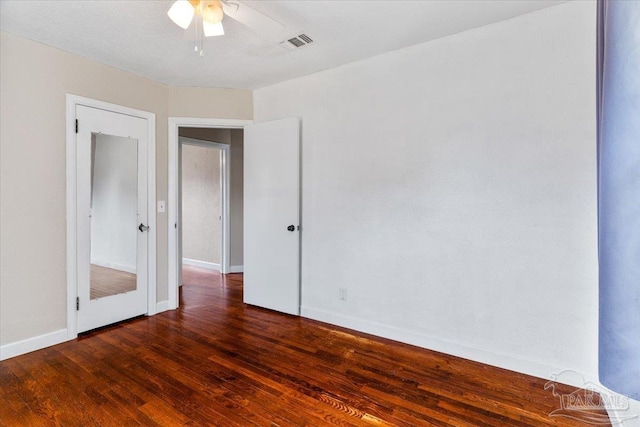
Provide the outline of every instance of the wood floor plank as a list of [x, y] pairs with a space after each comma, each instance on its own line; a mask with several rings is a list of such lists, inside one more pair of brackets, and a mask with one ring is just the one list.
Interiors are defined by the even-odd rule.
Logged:
[[[180, 290], [181, 308], [149, 318], [139, 318], [85, 334], [77, 340], [0, 362], [0, 426], [150, 426], [223, 426], [444, 426], [583, 426], [579, 420], [549, 417], [549, 413], [558, 408], [557, 398], [544, 388], [544, 380], [302, 318], [277, 313], [242, 304], [242, 274], [221, 275], [208, 270], [186, 267], [183, 274], [184, 284]], [[557, 390], [560, 394], [575, 391], [571, 387], [559, 385]]]
[[[203, 361], [201, 355], [194, 360], [185, 357], [188, 352], [180, 352], [178, 356], [172, 351], [159, 347], [154, 347], [154, 352], [142, 352], [140, 356], [151, 362], [171, 371], [186, 385], [206, 394], [211, 399], [215, 394], [211, 392], [210, 385], [216, 384], [223, 399], [220, 403], [228, 405], [239, 405], [247, 409], [246, 413], [253, 419], [257, 425], [272, 425], [290, 421], [291, 417], [283, 417], [277, 413], [280, 408], [273, 404], [273, 397], [262, 393], [259, 406], [252, 400], [245, 397], [248, 393], [253, 399], [260, 390], [256, 388], [245, 387], [236, 387], [238, 380], [232, 371], [224, 372], [220, 370], [213, 371], [202, 365]], [[267, 407], [271, 408], [269, 412], [263, 411]], [[189, 367], [198, 366], [197, 370]], [[201, 375], [203, 371], [209, 375]]]

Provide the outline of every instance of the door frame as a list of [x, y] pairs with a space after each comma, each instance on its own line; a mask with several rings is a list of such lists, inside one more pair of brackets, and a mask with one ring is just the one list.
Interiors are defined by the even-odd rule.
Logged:
[[[180, 149], [185, 145], [187, 145], [220, 150], [219, 165], [220, 207], [221, 225], [220, 244], [220, 257], [219, 270], [222, 274], [226, 274], [230, 272], [230, 207], [229, 188], [231, 170], [230, 159], [230, 144], [226, 144], [222, 143], [179, 136], [179, 143]], [[182, 168], [179, 164], [178, 183], [178, 203], [182, 195]], [[182, 221], [178, 221], [181, 227], [173, 227], [177, 229], [177, 247], [181, 250], [182, 238]], [[178, 256], [184, 251], [178, 250]]]
[[[168, 260], [167, 264], [168, 274], [168, 309], [178, 309], [179, 299], [178, 295], [179, 289], [179, 274], [178, 267], [181, 263], [178, 257], [179, 253], [178, 248], [179, 241], [178, 224], [179, 176], [180, 169], [178, 164], [179, 158], [179, 127], [201, 128], [244, 129], [245, 125], [254, 123], [250, 120], [175, 117], [168, 117], [168, 199], [167, 203], [168, 219]], [[223, 239], [226, 245], [230, 245], [230, 221], [226, 221], [225, 227], [223, 227]], [[226, 267], [221, 261], [221, 269], [226, 268], [225, 274], [229, 269], [229, 257], [230, 253], [229, 246], [226, 246], [223, 251], [226, 255]], [[229, 174], [226, 181], [229, 182]], [[227, 202], [227, 210], [229, 205]]]
[[66, 237], [67, 249], [66, 253], [67, 261], [67, 339], [75, 339], [77, 335], [77, 312], [76, 308], [77, 288], [77, 265], [76, 261], [77, 249], [77, 220], [76, 211], [77, 189], [77, 160], [75, 127], [76, 123], [76, 106], [80, 105], [131, 116], [147, 120], [147, 181], [148, 229], [147, 252], [148, 257], [147, 272], [148, 296], [147, 301], [147, 316], [156, 315], [156, 293], [156, 188], [156, 156], [155, 149], [156, 143], [155, 122], [156, 118], [154, 113], [144, 111], [102, 101], [67, 93], [66, 98], [66, 206], [67, 228]]

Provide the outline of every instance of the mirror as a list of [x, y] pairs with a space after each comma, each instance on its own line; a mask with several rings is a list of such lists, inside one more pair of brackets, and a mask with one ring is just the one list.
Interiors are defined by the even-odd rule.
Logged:
[[136, 290], [137, 248], [138, 231], [137, 226], [138, 181], [137, 166], [138, 140], [103, 134], [92, 134], [91, 171], [91, 240], [90, 299], [96, 299]]

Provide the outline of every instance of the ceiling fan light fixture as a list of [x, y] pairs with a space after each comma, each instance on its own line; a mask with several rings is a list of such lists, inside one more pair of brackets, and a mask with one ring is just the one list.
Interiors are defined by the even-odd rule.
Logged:
[[193, 18], [194, 13], [194, 9], [188, 0], [177, 0], [171, 7], [167, 13], [167, 14], [174, 23], [184, 29], [188, 28]]
[[203, 26], [204, 36], [206, 37], [215, 36], [219, 36], [224, 35], [224, 31], [223, 27], [222, 22], [219, 22], [215, 24], [212, 24], [208, 22], [203, 19]]
[[214, 0], [210, 1], [202, 1], [200, 5], [201, 11], [202, 16], [204, 21], [212, 24], [216, 24], [221, 22], [224, 16], [223, 9], [220, 0]]

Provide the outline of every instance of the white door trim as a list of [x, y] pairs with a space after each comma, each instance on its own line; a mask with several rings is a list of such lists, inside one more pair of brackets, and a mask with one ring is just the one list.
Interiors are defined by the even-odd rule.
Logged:
[[[205, 128], [243, 129], [245, 125], [252, 124], [252, 120], [216, 119], [200, 118], [168, 117], [168, 197], [167, 205], [168, 217], [168, 309], [176, 309], [179, 303], [178, 294], [179, 280], [178, 267], [180, 263], [178, 257], [178, 231], [176, 225], [178, 221], [179, 179], [178, 151], [179, 147], [179, 127]], [[227, 254], [226, 260], [227, 264], [222, 266], [224, 273], [229, 271], [229, 259], [230, 251], [228, 245], [223, 252]], [[227, 221], [223, 230], [223, 235], [229, 236], [229, 221]], [[229, 218], [229, 204], [227, 203], [225, 215]], [[228, 184], [230, 180], [228, 173], [230, 168], [226, 167]], [[229, 245], [228, 237], [225, 244]]]
[[156, 153], [155, 114], [148, 112], [79, 96], [71, 94], [66, 94], [66, 177], [67, 249], [67, 329], [68, 339], [73, 339], [77, 337], [77, 313], [76, 309], [77, 287], [77, 266], [76, 262], [77, 240], [76, 232], [77, 226], [76, 208], [77, 190], [77, 179], [76, 175], [77, 163], [75, 123], [76, 117], [76, 106], [81, 105], [136, 117], [147, 120], [147, 141], [148, 165], [147, 169], [148, 189], [148, 255], [148, 292], [147, 315], [152, 315], [156, 313], [156, 188]]
[[[221, 222], [220, 263], [217, 269], [223, 274], [228, 274], [230, 269], [229, 265], [230, 247], [230, 216], [229, 196], [230, 187], [229, 187], [231, 168], [230, 161], [230, 145], [226, 144], [184, 137], [179, 137], [179, 144], [196, 146], [207, 148], [216, 148], [220, 150], [220, 161], [219, 165], [220, 177], [220, 204], [222, 221]], [[181, 177], [178, 176], [178, 191], [180, 194], [181, 186]], [[178, 236], [180, 235], [181, 228], [177, 228]]]

